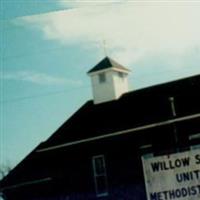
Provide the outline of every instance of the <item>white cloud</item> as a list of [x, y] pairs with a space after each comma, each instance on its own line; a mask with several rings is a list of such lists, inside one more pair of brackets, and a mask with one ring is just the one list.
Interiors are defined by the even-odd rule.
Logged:
[[111, 5], [127, 1], [125, 0], [58, 0], [57, 3], [64, 7], [71, 8], [85, 7], [90, 6], [98, 6]]
[[[56, 40], [64, 45], [70, 43], [79, 43], [87, 47], [95, 48], [103, 38], [107, 41], [108, 50], [114, 58], [121, 62], [129, 65], [149, 55], [166, 55], [170, 54], [172, 60], [176, 57], [184, 57], [189, 49], [200, 47], [200, 28], [199, 24], [200, 16], [200, 6], [189, 6], [179, 5], [176, 0], [176, 4], [170, 5], [171, 4], [147, 3], [140, 4], [134, 3], [121, 3], [120, 5], [108, 6], [101, 6], [85, 7], [40, 15], [19, 18], [15, 23], [33, 27], [42, 31], [45, 39], [52, 40]], [[62, 3], [67, 4], [64, 0]]]
[[68, 79], [57, 77], [52, 76], [44, 73], [40, 73], [31, 71], [19, 71], [15, 72], [1, 72], [0, 75], [0, 79], [5, 80], [9, 80], [24, 81], [29, 82], [40, 85], [63, 85], [78, 86], [82, 85], [81, 81], [77, 80]]

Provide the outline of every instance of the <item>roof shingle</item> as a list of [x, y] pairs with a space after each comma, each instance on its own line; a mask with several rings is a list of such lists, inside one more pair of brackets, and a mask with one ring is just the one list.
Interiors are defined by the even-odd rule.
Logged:
[[125, 67], [121, 65], [112, 59], [108, 57], [106, 57], [96, 65], [90, 70], [89, 69], [88, 74], [91, 73], [102, 70], [110, 68], [117, 68], [121, 70], [129, 71], [130, 70]]

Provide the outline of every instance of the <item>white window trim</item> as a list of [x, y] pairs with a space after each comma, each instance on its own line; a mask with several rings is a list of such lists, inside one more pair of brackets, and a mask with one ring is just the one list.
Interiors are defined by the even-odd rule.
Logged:
[[[142, 151], [143, 150], [151, 149], [152, 148], [152, 144], [144, 144], [146, 145], [142, 145], [138, 148]], [[145, 158], [149, 158], [154, 157], [154, 153], [152, 152], [145, 152], [147, 153], [142, 153], [142, 157]]]
[[[189, 136], [189, 140], [192, 141], [193, 140], [200, 139], [200, 133], [195, 133], [197, 134], [192, 134]], [[190, 146], [190, 150], [199, 149], [200, 149], [200, 144], [195, 144]]]
[[145, 149], [152, 148], [152, 144], [145, 144], [147, 145], [143, 145], [138, 148], [142, 149]]
[[189, 136], [189, 140], [191, 140], [200, 139], [200, 133], [196, 133], [198, 134], [193, 134]]

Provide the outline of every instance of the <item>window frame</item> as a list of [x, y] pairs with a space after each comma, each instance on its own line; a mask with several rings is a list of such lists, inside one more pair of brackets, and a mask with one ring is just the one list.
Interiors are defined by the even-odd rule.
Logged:
[[[106, 170], [105, 157], [102, 153], [101, 155], [97, 155], [92, 157], [92, 160], [93, 174], [95, 187], [96, 197], [101, 197], [108, 196], [108, 189], [107, 174]], [[103, 171], [100, 173], [97, 172], [97, 165], [96, 167], [97, 163], [96, 160], [101, 158], [102, 159], [103, 167]], [[98, 185], [98, 179], [101, 179], [99, 178], [103, 178], [105, 183], [105, 185], [104, 192], [100, 191], [100, 189]]]
[[106, 73], [104, 72], [98, 74], [99, 83], [101, 84], [106, 82]]
[[200, 132], [194, 134], [190, 134], [189, 136], [190, 146], [190, 150], [200, 149], [200, 142], [199, 144], [200, 138]]
[[125, 76], [123, 72], [118, 71], [118, 76], [122, 79], [124, 79]]

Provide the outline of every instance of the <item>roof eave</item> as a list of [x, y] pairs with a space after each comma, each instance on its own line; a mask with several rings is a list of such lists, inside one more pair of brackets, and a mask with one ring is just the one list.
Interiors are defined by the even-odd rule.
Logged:
[[115, 71], [125, 73], [127, 74], [131, 72], [131, 70], [127, 69], [122, 69], [115, 67], [112, 67], [108, 68], [96, 71], [91, 72], [87, 72], [88, 75], [91, 76], [96, 75], [100, 73], [111, 71]]

